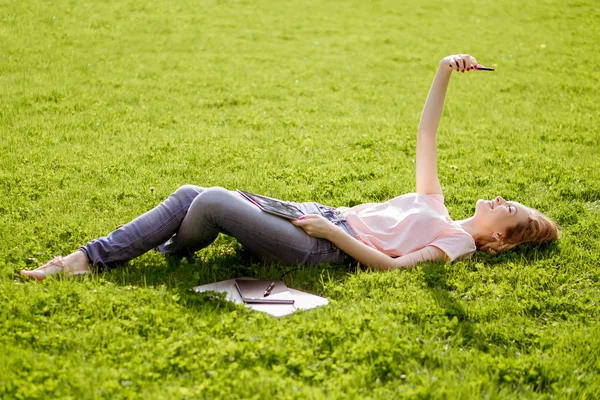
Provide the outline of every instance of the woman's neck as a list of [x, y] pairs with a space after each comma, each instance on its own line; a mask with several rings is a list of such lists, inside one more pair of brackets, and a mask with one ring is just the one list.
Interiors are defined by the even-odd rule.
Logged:
[[466, 219], [455, 221], [456, 225], [457, 224], [474, 238], [476, 241], [486, 236], [481, 230], [477, 223], [475, 221], [474, 216]]

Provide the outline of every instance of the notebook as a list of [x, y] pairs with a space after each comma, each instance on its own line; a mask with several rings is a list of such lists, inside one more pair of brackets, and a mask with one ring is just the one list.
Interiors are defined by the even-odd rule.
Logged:
[[[294, 304], [294, 299], [292, 294], [283, 281], [259, 280], [237, 279], [235, 281], [235, 285], [239, 293], [245, 303], [256, 304]], [[269, 295], [265, 296], [265, 291], [273, 283], [275, 284]]]
[[305, 214], [299, 208], [288, 202], [264, 196], [254, 194], [237, 189], [237, 192], [243, 196], [246, 199], [257, 206], [263, 211], [272, 214], [288, 219], [296, 219]]
[[[242, 304], [247, 308], [257, 311], [264, 312], [278, 318], [292, 314], [299, 310], [308, 310], [317, 307], [323, 306], [328, 304], [328, 299], [287, 287], [291, 293], [295, 302], [294, 304], [285, 304], [245, 303], [242, 299], [235, 285], [235, 278], [223, 281], [210, 283], [195, 287], [193, 290], [198, 293], [205, 292], [221, 292], [225, 294], [227, 300], [238, 304]], [[245, 277], [239, 279], [252, 280], [253, 278]]]

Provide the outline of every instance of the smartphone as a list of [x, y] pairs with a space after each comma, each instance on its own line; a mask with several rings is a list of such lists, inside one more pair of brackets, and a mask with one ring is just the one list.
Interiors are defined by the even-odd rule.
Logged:
[[[490, 67], [486, 67], [482, 65], [478, 64], [476, 69], [475, 67], [474, 70], [491, 71], [495, 71], [495, 69]], [[450, 66], [448, 67], [452, 68], [454, 67]]]

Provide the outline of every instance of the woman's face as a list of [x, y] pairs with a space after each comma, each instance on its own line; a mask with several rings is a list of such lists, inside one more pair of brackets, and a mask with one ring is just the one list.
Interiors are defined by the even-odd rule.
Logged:
[[528, 222], [530, 214], [530, 209], [522, 204], [515, 202], [509, 202], [499, 196], [492, 200], [477, 200], [476, 209], [474, 217], [478, 225], [482, 228], [488, 230], [492, 233], [498, 233], [502, 235], [510, 228], [520, 224], [524, 224]]

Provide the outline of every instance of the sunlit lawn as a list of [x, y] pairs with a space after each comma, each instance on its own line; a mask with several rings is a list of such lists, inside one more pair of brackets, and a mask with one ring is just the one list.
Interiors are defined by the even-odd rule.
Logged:
[[[600, 261], [599, 58], [597, 49], [600, 17], [595, 1], [339, 1], [317, 2], [237, 1], [7, 1], [0, 2], [0, 398], [47, 398], [259, 398], [592, 398], [600, 393]], [[277, 278], [291, 266], [245, 263], [235, 242], [225, 237], [197, 255], [196, 263], [173, 264], [152, 252], [114, 272], [77, 280], [23, 281], [18, 274], [106, 233], [157, 204], [183, 183], [238, 188], [294, 201], [316, 201], [333, 206], [382, 201], [414, 189], [414, 146], [420, 112], [439, 59], [456, 52], [468, 52], [497, 71], [454, 75], [451, 83], [439, 137], [440, 176], [451, 215], [457, 219], [471, 215], [476, 199], [501, 195], [539, 209], [558, 221], [563, 236], [559, 244], [493, 256], [478, 253], [472, 260], [448, 264], [427, 264], [410, 271], [378, 273], [341, 266], [323, 266], [286, 274], [287, 285], [329, 297], [329, 306], [278, 319], [237, 307], [218, 298], [190, 293], [193, 286], [240, 276]]]

